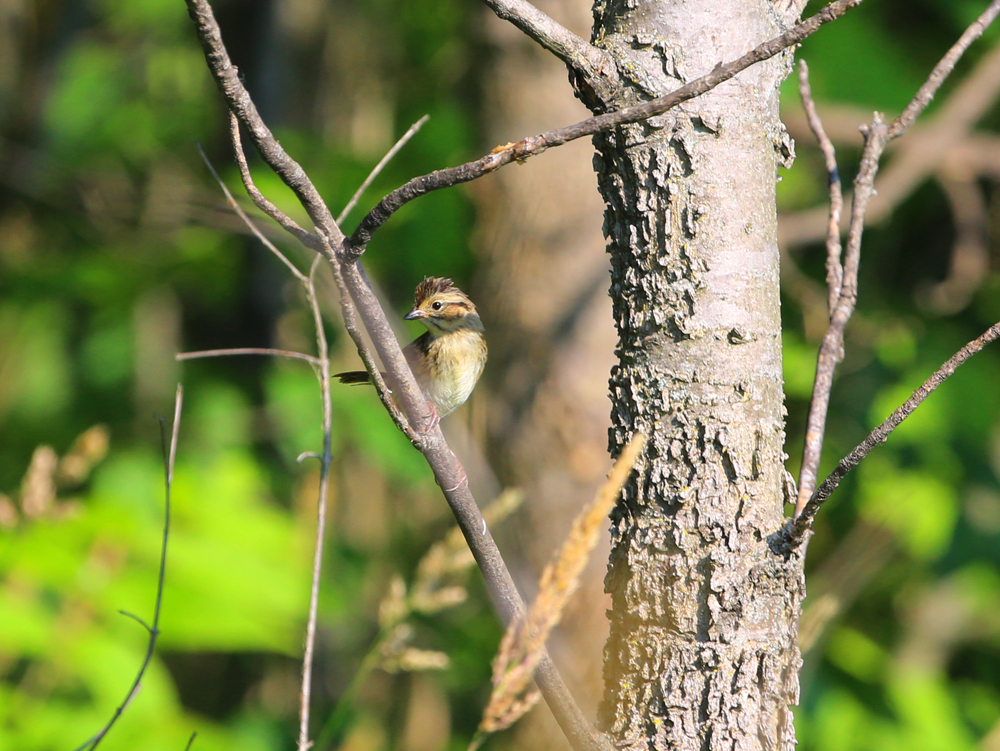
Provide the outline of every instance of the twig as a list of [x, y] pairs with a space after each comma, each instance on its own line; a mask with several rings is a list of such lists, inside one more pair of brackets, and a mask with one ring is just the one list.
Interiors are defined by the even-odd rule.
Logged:
[[806, 432], [806, 449], [810, 451], [808, 466], [804, 457], [802, 476], [795, 513], [796, 519], [802, 515], [806, 506], [812, 503], [808, 485], [815, 483], [834, 373], [843, 356], [843, 334], [857, 303], [857, 287], [862, 235], [868, 203], [874, 193], [874, 182], [885, 146], [892, 139], [901, 136], [928, 104], [962, 54], [1000, 12], [1000, 0], [994, 0], [984, 13], [971, 24], [933, 70], [927, 80], [899, 117], [887, 125], [880, 113], [875, 113], [872, 123], [862, 129], [865, 141], [860, 168], [855, 180], [849, 231], [845, 250], [840, 295], [831, 313], [830, 324], [819, 350], [814, 386]]
[[190, 751], [194, 741], [197, 736], [197, 732], [193, 732], [188, 741], [185, 747], [185, 751]]
[[826, 133], [812, 97], [807, 64], [805, 60], [799, 60], [800, 93], [809, 126], [816, 137], [823, 155], [828, 176], [830, 203], [826, 245], [827, 253], [826, 269], [829, 298], [828, 306], [831, 313], [839, 297], [843, 271], [841, 263], [840, 221], [843, 207], [843, 198], [840, 178], [834, 146]]
[[[828, 294], [828, 309], [831, 321], [841, 295], [843, 279], [843, 268], [841, 261], [840, 223], [843, 204], [841, 182], [834, 147], [826, 133], [812, 97], [806, 60], [801, 60], [799, 68], [800, 92], [809, 125], [816, 137], [823, 154], [828, 175], [830, 202], [826, 247], [826, 278]], [[824, 390], [825, 381], [820, 384], [821, 370], [818, 366], [807, 422], [802, 464], [798, 482], [797, 511], [807, 501], [815, 486], [824, 438], [829, 392]]]
[[226, 356], [252, 355], [275, 356], [303, 360], [317, 367], [321, 364], [319, 359], [313, 356], [298, 352], [269, 348], [231, 348], [179, 353], [174, 358], [179, 361]]
[[[190, 15], [196, 26], [199, 39], [203, 47], [210, 70], [231, 111], [247, 129], [254, 145], [263, 160], [295, 194], [315, 225], [338, 245], [344, 237], [321, 196], [300, 165], [288, 155], [263, 121], [254, 103], [241, 82], [238, 70], [232, 63], [221, 38], [221, 33], [212, 11], [206, 0], [186, 0]], [[311, 241], [292, 231], [306, 246], [315, 248]]]
[[994, 0], [980, 16], [966, 30], [935, 67], [928, 78], [900, 116], [894, 120], [889, 129], [888, 137], [891, 141], [905, 133], [934, 97], [937, 91], [953, 70], [955, 65], [971, 44], [979, 38], [1000, 12], [1000, 0]]
[[301, 280], [307, 297], [315, 328], [319, 363], [316, 373], [321, 392], [323, 444], [317, 511], [317, 523], [309, 607], [302, 670], [302, 680], [300, 692], [300, 721], [298, 751], [307, 751], [311, 746], [308, 736], [309, 728], [312, 671], [314, 655], [319, 593], [326, 525], [326, 507], [331, 459], [332, 407], [330, 388], [330, 370], [328, 345], [315, 287], [315, 270], [321, 256], [317, 253], [308, 276]]
[[408, 129], [389, 150], [372, 170], [353, 195], [336, 219], [337, 225], [342, 225], [344, 221], [366, 190], [386, 165], [420, 129], [429, 119], [429, 115], [425, 114]]
[[514, 161], [521, 162], [552, 147], [617, 126], [641, 121], [659, 115], [680, 104], [705, 93], [754, 64], [768, 59], [808, 37], [823, 25], [838, 18], [863, 0], [836, 0], [806, 20], [777, 37], [762, 44], [738, 59], [726, 64], [719, 64], [714, 70], [666, 95], [635, 106], [591, 118], [498, 148], [480, 159], [460, 166], [437, 171], [411, 180], [385, 197], [370, 211], [350, 238], [349, 258], [361, 255], [375, 230], [387, 221], [392, 214], [408, 202], [431, 191], [471, 181], [490, 173]]
[[918, 389], [859, 445], [852, 452], [842, 459], [834, 470], [813, 493], [801, 513], [795, 519], [786, 536], [786, 548], [792, 549], [804, 540], [819, 508], [846, 475], [860, 463], [874, 447], [884, 442], [892, 431], [908, 417], [919, 405], [969, 358], [1000, 337], [1000, 321], [991, 327], [980, 337], [970, 342], [953, 356]]
[[572, 69], [589, 78], [598, 75], [606, 68], [610, 71], [613, 67], [607, 52], [591, 44], [557, 22], [526, 0], [482, 0], [498, 17], [511, 23], [561, 60]]
[[[305, 275], [270, 241], [250, 219], [239, 205], [213, 166], [199, 143], [198, 148], [203, 161], [223, 192], [230, 206], [251, 232], [257, 238], [283, 263], [300, 282], [306, 283]], [[245, 172], [243, 179], [247, 192], [260, 197], [260, 203], [255, 196], [255, 203], [279, 223], [287, 231], [297, 237], [299, 232], [311, 236], [275, 207], [257, 189], [250, 176], [242, 148], [236, 148], [237, 160], [240, 166], [241, 174]], [[230, 113], [232, 136], [234, 143], [239, 144], [238, 120]], [[275, 213], [269, 211], [264, 207], [270, 207]], [[289, 222], [290, 226], [286, 225], [283, 220]]]
[[[914, 128], [892, 161], [881, 173], [866, 219], [869, 225], [885, 218], [925, 179], [941, 169], [943, 164], [957, 153], [966, 153], [981, 146], [980, 135], [970, 133], [970, 129], [995, 104], [1000, 86], [1000, 45], [996, 45], [979, 60], [973, 71], [959, 83], [943, 105], [931, 116]], [[825, 235], [828, 212], [824, 206], [782, 216], [779, 225], [779, 245], [794, 246], [820, 241]], [[834, 118], [833, 140], [844, 140], [848, 129], [852, 138], [857, 132], [857, 116], [851, 112]], [[977, 153], [976, 166], [985, 164], [983, 157]], [[828, 129], [831, 123], [831, 115], [827, 114], [826, 121]], [[838, 108], [833, 111], [834, 117], [843, 109]]]
[[[312, 364], [320, 386], [322, 409], [323, 452], [318, 457], [321, 463], [316, 533], [310, 595], [310, 601], [305, 640], [300, 693], [300, 723], [298, 745], [299, 751], [307, 751], [312, 745], [308, 738], [311, 696], [311, 683], [318, 608], [318, 602], [326, 524], [326, 505], [331, 457], [332, 407], [330, 383], [329, 349], [315, 287], [315, 272], [321, 255], [317, 252], [308, 275], [304, 274], [275, 246], [263, 235], [249, 217], [240, 208], [203, 152], [203, 158], [233, 209], [255, 236], [283, 262], [303, 287], [314, 324], [318, 356], [267, 348], [248, 348], [179, 354], [176, 359], [239, 354], [255, 354], [274, 355], [302, 359]], [[239, 142], [238, 125], [233, 117], [232, 135], [236, 152], [243, 155]], [[243, 179], [252, 185], [248, 172]], [[246, 163], [241, 158], [241, 169]], [[270, 203], [261, 195], [264, 202]]]
[[161, 435], [165, 473], [165, 500], [164, 523], [153, 620], [151, 626], [147, 625], [139, 618], [131, 614], [125, 614], [142, 624], [149, 634], [149, 639], [145, 656], [126, 698], [117, 708], [107, 724], [95, 735], [78, 747], [76, 751], [93, 751], [107, 734], [139, 691], [142, 679], [152, 659], [159, 631], [158, 627], [162, 604], [170, 522], [170, 498], [183, 401], [183, 389], [179, 383], [176, 392], [173, 422], [168, 445], [165, 430], [164, 419], [160, 418]]
[[[235, 113], [230, 111], [230, 135], [234, 148], [234, 153], [245, 189], [256, 206], [275, 221], [290, 234], [295, 237], [305, 246], [316, 249], [318, 244], [318, 238], [301, 227], [292, 219], [279, 209], [261, 193], [253, 180], [242, 144], [240, 133], [240, 123]], [[230, 200], [230, 205], [234, 203], [228, 191], [219, 179], [213, 167], [209, 164], [210, 168]], [[260, 236], [259, 231], [251, 227], [254, 234]], [[203, 158], [207, 162], [207, 157], [202, 153]], [[237, 207], [237, 212], [241, 213]]]

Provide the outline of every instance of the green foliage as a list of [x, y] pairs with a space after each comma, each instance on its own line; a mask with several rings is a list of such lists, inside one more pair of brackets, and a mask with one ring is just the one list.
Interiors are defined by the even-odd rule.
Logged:
[[[6, 36], [15, 75], [0, 75], [0, 151], [6, 171], [0, 190], [0, 751], [73, 749], [104, 724], [125, 695], [146, 650], [145, 630], [118, 610], [152, 618], [162, 519], [163, 470], [152, 412], [168, 413], [176, 380], [187, 385], [159, 648], [139, 694], [101, 748], [181, 749], [194, 729], [197, 749], [291, 749], [317, 489], [315, 460], [294, 460], [321, 447], [319, 391], [307, 364], [246, 357], [174, 364], [174, 351], [237, 346], [278, 346], [312, 352], [312, 333], [286, 272], [232, 221], [193, 146], [200, 141], [231, 185], [239, 185], [227, 146], [222, 105], [180, 0], [95, 0], [86, 4], [28, 3], [22, 35]], [[828, 638], [808, 655], [798, 727], [805, 751], [971, 749], [1000, 721], [1000, 638], [993, 615], [1000, 609], [999, 354], [988, 350], [963, 367], [830, 500], [810, 549], [810, 564], [819, 568], [858, 525], [878, 525], [891, 536], [891, 553], [828, 626]], [[431, 121], [377, 180], [347, 223], [348, 229], [384, 194], [412, 176], [481, 155], [479, 91], [487, 71], [477, 8], [460, 0], [379, 0], [367, 3], [215, 4], [237, 64], [282, 143], [308, 170], [334, 208], [342, 206], [394, 138], [426, 112]], [[426, 466], [386, 418], [370, 388], [334, 388], [333, 473], [314, 718], [328, 718], [379, 634], [377, 611], [394, 573], [409, 581], [419, 558], [448, 525]], [[942, 278], [950, 258], [953, 220], [939, 191], [926, 191], [865, 237], [861, 300], [835, 390], [822, 470], [828, 470], [958, 348], [1000, 318], [1000, 282], [994, 272], [964, 312], [942, 318], [913, 303], [922, 284]], [[866, 3], [802, 45], [819, 102], [898, 112], [983, 2], [979, 0]], [[452, 667], [426, 684], [380, 673], [358, 692], [347, 736], [357, 749], [401, 748], [406, 702], [421, 689], [441, 698], [451, 714], [451, 748], [462, 748], [482, 706], [499, 628], [475, 585], [469, 603], [413, 619], [413, 645], [448, 653]], [[372, 242], [367, 266], [397, 310], [407, 307], [414, 282], [430, 273], [471, 280], [475, 213], [462, 188], [431, 195], [401, 210]], [[110, 456], [89, 475], [52, 474], [55, 490], [44, 513], [26, 513], [22, 481], [41, 443], [66, 458], [77, 436], [96, 423], [109, 426]], [[788, 298], [784, 339], [790, 463], [796, 464], [818, 342], [803, 330], [800, 301]], [[821, 158], [800, 138], [798, 160], [779, 185], [779, 201], [789, 211], [820, 205], [827, 194]], [[256, 182], [276, 204], [304, 223], [290, 192], [250, 155]], [[805, 277], [822, 282], [824, 250], [818, 245], [793, 253]], [[359, 367], [351, 345], [334, 335], [335, 367]], [[857, 154], [842, 148], [841, 171], [848, 186]], [[784, 86], [786, 106], [797, 107], [794, 76]], [[968, 71], [986, 48], [979, 44], [959, 71]], [[927, 626], [954, 625], [945, 637]]]

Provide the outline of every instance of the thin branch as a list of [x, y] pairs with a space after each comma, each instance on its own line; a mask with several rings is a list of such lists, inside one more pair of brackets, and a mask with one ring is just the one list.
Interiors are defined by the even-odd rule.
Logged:
[[589, 78], [600, 74], [604, 68], [612, 69], [610, 55], [605, 51], [591, 44], [557, 22], [526, 0], [483, 0], [486, 5], [500, 18], [511, 23], [561, 60], [572, 69]]
[[197, 736], [197, 732], [193, 732], [190, 737], [185, 747], [185, 751], [190, 751], [194, 741]]
[[414, 446], [420, 449], [420, 439], [405, 416], [393, 400], [389, 389], [378, 366], [357, 325], [357, 318], [355, 308], [351, 301], [351, 297], [338, 264], [333, 264], [332, 268], [334, 279], [340, 294], [341, 310], [344, 325], [356, 348], [371, 378], [372, 383], [380, 400], [396, 426], [404, 433]]
[[226, 356], [252, 355], [275, 356], [303, 360], [316, 367], [321, 365], [320, 359], [303, 353], [271, 348], [233, 348], [229, 349], [220, 349], [180, 353], [174, 357], [179, 361]]
[[338, 245], [343, 241], [343, 235], [318, 191], [299, 164], [288, 155], [263, 121], [254, 103], [240, 80], [239, 72], [230, 59], [221, 37], [221, 32], [211, 8], [206, 0], [186, 0], [190, 16], [194, 22], [211, 72], [231, 111], [247, 129], [253, 144], [263, 160], [295, 194], [309, 215], [315, 226]]
[[[283, 263], [300, 282], [306, 283], [306, 277], [260, 230], [251, 220], [238, 204], [199, 144], [198, 147], [200, 155], [227, 199], [229, 205], [252, 233], [263, 244]], [[264, 206], [268, 206], [293, 225], [293, 227], [286, 226], [275, 214], [270, 214], [284, 228], [297, 237], [296, 232], [305, 232], [289, 218], [283, 214], [258, 191], [247, 169], [244, 179], [244, 185], [250, 194], [252, 188], [262, 200]], [[235, 149], [242, 174], [247, 165], [241, 147]], [[234, 131], [232, 136], [235, 144], [239, 141], [238, 122], [231, 113], [231, 125]], [[255, 198], [256, 205], [266, 211], [260, 202]]]
[[[603, 527], [646, 444], [647, 436], [638, 431], [623, 449], [594, 499], [574, 520], [567, 536], [553, 558], [548, 562], [539, 580], [538, 592], [526, 615], [510, 623], [501, 641], [493, 666], [493, 689], [479, 726], [480, 733], [494, 733], [509, 727], [532, 708], [538, 697], [537, 691], [531, 688], [531, 678], [549, 636], [562, 617], [566, 604], [578, 585], [579, 577], [587, 563]], [[478, 748], [483, 739], [473, 739], [470, 749]]]
[[309, 727], [312, 675], [318, 610], [318, 604], [324, 545], [326, 533], [326, 508], [331, 460], [332, 416], [332, 403], [330, 389], [330, 374], [329, 349], [315, 287], [315, 272], [321, 256], [316, 254], [309, 275], [301, 279], [313, 319], [316, 336], [319, 365], [315, 370], [321, 392], [323, 445], [317, 511], [317, 522], [308, 617], [302, 669], [302, 679], [300, 693], [300, 721], [298, 751], [308, 751], [312, 744], [309, 740]]
[[425, 114], [409, 128], [389, 150], [372, 170], [354, 194], [336, 219], [337, 224], [341, 225], [367, 189], [388, 163], [420, 129], [429, 119], [429, 115]]
[[831, 314], [839, 297], [843, 274], [841, 259], [840, 223], [843, 205], [843, 197], [840, 176], [833, 144], [826, 133], [812, 97], [807, 64], [805, 60], [799, 60], [800, 93], [809, 126], [818, 141], [827, 171], [830, 200], [826, 247], [827, 251], [826, 271], [829, 296], [828, 304]]
[[786, 534], [786, 549], [792, 549], [801, 544], [808, 534], [815, 516], [820, 507], [833, 492], [845, 476], [861, 462], [873, 448], [885, 441], [893, 430], [915, 411], [918, 406], [969, 358], [1000, 337], [1000, 321], [991, 327], [980, 337], [970, 342], [947, 361], [920, 387], [858, 446], [839, 463], [835, 469], [814, 492], [801, 512], [790, 526]]
[[966, 30], [935, 67], [928, 78], [900, 116], [894, 120], [889, 129], [888, 139], [892, 140], [904, 134], [934, 97], [937, 91], [953, 70], [958, 61], [971, 44], [979, 38], [1000, 12], [1000, 0], [994, 0], [988, 7]]
[[863, 0], [838, 0], [828, 5], [816, 14], [777, 37], [762, 44], [738, 59], [726, 64], [719, 64], [714, 70], [666, 95], [638, 105], [602, 115], [500, 147], [480, 159], [460, 166], [437, 171], [411, 180], [388, 195], [370, 211], [350, 238], [349, 257], [360, 257], [372, 235], [394, 212], [410, 201], [429, 192], [471, 181], [490, 173], [514, 161], [521, 162], [550, 148], [621, 125], [638, 122], [659, 115], [680, 104], [705, 93], [749, 67], [774, 56], [805, 39], [825, 24], [838, 18]]
[[796, 519], [802, 515], [807, 505], [812, 503], [812, 486], [816, 480], [834, 373], [843, 356], [843, 340], [845, 328], [856, 306], [861, 243], [868, 203], [874, 194], [874, 183], [883, 151], [890, 140], [903, 134], [929, 102], [960, 56], [1000, 12], [1000, 0], [993, 0], [987, 10], [969, 27], [935, 67], [927, 80], [899, 117], [887, 125], [880, 113], [875, 113], [872, 123], [861, 129], [865, 140], [859, 171], [855, 180], [850, 222], [844, 257], [840, 294], [831, 314], [829, 327], [819, 350], [812, 397], [807, 422], [804, 459], [795, 514]]
[[94, 751], [125, 710], [140, 688], [143, 677], [152, 659], [159, 631], [158, 627], [162, 605], [170, 522], [170, 499], [183, 399], [183, 389], [179, 383], [176, 391], [173, 423], [168, 446], [164, 426], [164, 420], [160, 417], [161, 434], [165, 474], [165, 500], [164, 523], [153, 619], [150, 627], [136, 616], [125, 613], [138, 621], [147, 629], [149, 636], [146, 654], [132, 685], [124, 701], [119, 705], [106, 725], [95, 735], [78, 747], [76, 751]]
[[[826, 279], [828, 294], [828, 311], [832, 321], [841, 294], [844, 274], [841, 258], [840, 224], [843, 202], [841, 182], [834, 147], [826, 133], [812, 97], [806, 60], [801, 60], [799, 68], [800, 92], [809, 125], [816, 137], [823, 154], [828, 175], [830, 202], [827, 233]], [[800, 471], [796, 504], [797, 512], [804, 505], [815, 488], [825, 432], [825, 426], [829, 395], [824, 371], [818, 367], [808, 417], [802, 464]], [[832, 372], [829, 386], [832, 387]]]
[[[319, 240], [314, 235], [301, 227], [290, 217], [283, 212], [261, 193], [253, 180], [242, 144], [240, 132], [240, 122], [235, 113], [230, 111], [230, 136], [242, 181], [247, 192], [256, 206], [275, 221], [290, 234], [297, 238], [304, 246], [316, 249]], [[251, 226], [251, 230], [259, 236], [258, 231]], [[216, 179], [222, 184], [216, 174]]]
[[[241, 350], [217, 350], [210, 354], [255, 354], [278, 355], [306, 360], [312, 364], [320, 386], [322, 409], [323, 452], [319, 457], [321, 466], [317, 512], [317, 523], [308, 617], [307, 622], [300, 693], [300, 721], [298, 751], [308, 751], [311, 745], [308, 737], [314, 655], [319, 593], [326, 525], [326, 506], [331, 458], [332, 409], [330, 383], [329, 349], [315, 287], [315, 273], [321, 254], [316, 254], [308, 276], [304, 274], [275, 246], [267, 239], [239, 206], [202, 151], [202, 156], [233, 209], [255, 236], [283, 262], [303, 287], [313, 320], [317, 346], [317, 357], [287, 351], [264, 348], [245, 348]], [[243, 171], [245, 184], [252, 185], [239, 142], [238, 122], [232, 117], [232, 135], [235, 149]], [[209, 353], [190, 353], [186, 356], [180, 355], [177, 359], [189, 359], [197, 355], [209, 357]], [[261, 194], [262, 202], [271, 205]], [[280, 218], [274, 217], [287, 229]]]
[[[977, 62], [974, 70], [959, 83], [943, 105], [925, 121], [916, 124], [890, 164], [882, 172], [865, 220], [869, 225], [884, 219], [926, 178], [941, 169], [942, 165], [958, 153], [967, 153], [975, 146], [980, 146], [981, 135], [969, 133], [971, 129], [995, 104], [1000, 86], [1000, 45], [996, 45]], [[779, 223], [779, 244], [787, 247], [820, 241], [825, 236], [828, 211], [822, 206], [782, 216]], [[826, 115], [826, 123], [834, 140], [846, 140], [848, 130], [852, 141], [857, 131], [858, 116], [839, 107]], [[983, 164], [983, 157], [977, 154], [976, 164]], [[835, 127], [830, 130], [831, 116]]]

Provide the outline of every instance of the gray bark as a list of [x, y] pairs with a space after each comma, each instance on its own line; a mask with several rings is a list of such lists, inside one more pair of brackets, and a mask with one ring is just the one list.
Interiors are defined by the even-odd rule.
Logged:
[[[797, 702], [800, 659], [795, 635], [804, 589], [800, 559], [778, 556], [768, 544], [783, 522], [783, 412], [775, 190], [777, 168], [791, 148], [778, 116], [778, 87], [792, 62], [788, 54], [751, 68], [709, 93], [649, 122], [624, 127], [596, 138], [595, 168], [604, 200], [619, 360], [611, 375], [612, 416], [611, 449], [616, 454], [637, 428], [652, 436], [641, 464], [613, 517], [612, 548], [606, 586], [613, 599], [610, 636], [606, 649], [602, 722], [621, 747], [641, 749], [792, 749], [796, 743], [789, 706]], [[621, 77], [630, 87], [623, 102], [588, 102], [595, 109], [639, 102], [665, 93], [783, 31], [785, 19], [764, 0], [602, 0], [595, 5], [595, 42], [613, 53]]]

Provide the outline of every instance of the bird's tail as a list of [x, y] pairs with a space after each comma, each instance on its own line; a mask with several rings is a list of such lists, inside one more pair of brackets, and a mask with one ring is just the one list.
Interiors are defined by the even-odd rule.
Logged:
[[351, 371], [334, 374], [333, 377], [339, 379], [340, 383], [353, 385], [362, 384], [366, 384], [370, 382], [369, 373], [366, 371]]

